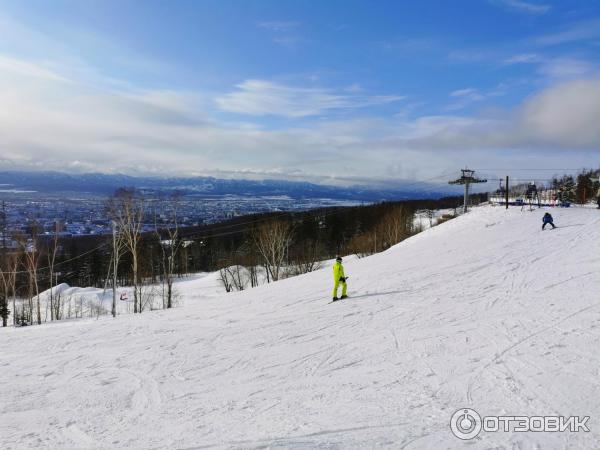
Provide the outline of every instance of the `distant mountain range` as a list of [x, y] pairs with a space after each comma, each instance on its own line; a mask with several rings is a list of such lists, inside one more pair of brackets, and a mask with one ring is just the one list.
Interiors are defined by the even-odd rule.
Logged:
[[456, 194], [456, 190], [448, 186], [416, 182], [398, 183], [397, 187], [390, 189], [373, 188], [361, 186], [339, 187], [302, 182], [296, 182], [281, 180], [267, 180], [259, 181], [239, 179], [221, 179], [210, 177], [171, 177], [167, 178], [157, 177], [137, 177], [119, 174], [103, 174], [97, 173], [77, 174], [57, 172], [0, 171], [0, 189], [31, 190], [46, 193], [75, 192], [103, 195], [109, 195], [121, 187], [134, 187], [152, 194], [180, 191], [183, 195], [204, 196], [240, 195], [245, 196], [288, 196], [292, 198], [322, 198], [371, 202], [390, 200], [425, 198], [436, 198]]

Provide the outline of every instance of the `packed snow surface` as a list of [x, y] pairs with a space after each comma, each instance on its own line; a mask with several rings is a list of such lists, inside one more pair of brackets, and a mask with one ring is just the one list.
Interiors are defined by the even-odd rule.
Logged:
[[[347, 259], [350, 299], [329, 304], [332, 284], [331, 268], [238, 293], [219, 294], [216, 277], [206, 276], [180, 282], [177, 286], [184, 304], [173, 310], [0, 330], [0, 447], [4, 449], [41, 448], [132, 448], [141, 449], [234, 448], [350, 449], [393, 448], [432, 449], [455, 448], [511, 448], [525, 449], [596, 448], [600, 439], [600, 211], [583, 208], [552, 210], [558, 229], [541, 231], [541, 211], [484, 207], [419, 234], [383, 253], [362, 259]], [[590, 432], [530, 433], [483, 432], [473, 441], [461, 441], [450, 433], [450, 415], [467, 406], [483, 415], [588, 415]]]

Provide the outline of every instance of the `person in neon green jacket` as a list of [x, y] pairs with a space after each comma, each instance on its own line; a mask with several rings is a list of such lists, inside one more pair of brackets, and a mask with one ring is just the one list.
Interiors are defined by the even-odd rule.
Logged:
[[337, 294], [339, 285], [342, 284], [342, 292], [341, 299], [347, 298], [347, 288], [346, 277], [344, 273], [344, 269], [342, 263], [342, 257], [338, 256], [333, 266], [334, 287], [333, 292], [333, 301], [338, 300]]

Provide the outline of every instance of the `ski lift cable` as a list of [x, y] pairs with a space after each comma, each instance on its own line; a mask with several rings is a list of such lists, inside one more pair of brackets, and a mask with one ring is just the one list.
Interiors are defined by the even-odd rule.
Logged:
[[[52, 266], [47, 266], [35, 269], [37, 272], [55, 268], [57, 267], [73, 261], [79, 259], [104, 247], [108, 245], [108, 242], [102, 244], [99, 246], [92, 249], [81, 254], [63, 261], [57, 263]], [[25, 274], [30, 272], [25, 270], [26, 271], [0, 271], [0, 273], [7, 274]]]
[[[49, 266], [42, 267], [35, 269], [39, 272], [55, 268], [86, 256], [110, 244], [106, 242], [92, 249], [74, 257], [57, 263], [53, 267]], [[207, 235], [201, 232], [186, 234], [182, 233], [182, 238], [198, 237], [207, 238], [220, 237], [238, 234], [245, 232], [245, 230], [235, 230], [230, 232], [216, 233]], [[251, 224], [265, 222], [271, 220], [271, 218], [263, 218], [259, 219], [221, 226], [215, 229], [223, 229], [243, 226]], [[430, 181], [443, 178], [447, 175], [448, 171], [447, 171], [442, 174], [423, 180], [405, 185], [404, 188], [415, 186]], [[334, 206], [334, 209], [330, 211], [324, 211], [321, 209], [317, 209], [309, 214], [316, 215], [328, 216], [338, 212]], [[23, 270], [21, 271], [14, 271], [0, 272], [6, 274], [26, 274], [30, 271]], [[428, 188], [422, 188], [426, 191], [434, 188], [433, 186]]]
[[[453, 169], [448, 169], [440, 174], [423, 180], [416, 181], [402, 185], [402, 190], [420, 185], [424, 183], [438, 179], [444, 179], [449, 173], [453, 172]], [[258, 219], [232, 224], [219, 225], [211, 228], [215, 231], [257, 223], [266, 222], [273, 218], [261, 218]], [[323, 214], [328, 216], [328, 212], [323, 213], [323, 210], [330, 207], [322, 207], [309, 212], [312, 214], [317, 215]], [[182, 230], [182, 237], [192, 237], [198, 235], [202, 235], [202, 232], [198, 232], [189, 234], [185, 234]], [[434, 189], [432, 187], [423, 187], [422, 189], [425, 191]], [[289, 215], [290, 211], [284, 213]], [[233, 232], [238, 234], [238, 231]], [[336, 206], [332, 208], [339, 208]], [[332, 214], [336, 212], [337, 211], [333, 211]]]
[[[206, 235], [201, 231], [188, 234], [182, 233], [182, 238], [202, 237], [205, 238], [218, 237], [243, 233], [245, 230], [233, 230], [235, 231]], [[262, 218], [254, 220], [225, 225], [213, 228], [213, 230], [218, 231], [218, 230], [265, 222], [272, 220], [270, 216], [269, 218]], [[306, 215], [323, 216], [329, 216], [337, 213], [338, 206], [334, 206], [332, 210], [326, 211], [329, 207], [315, 209], [314, 211], [305, 211]], [[426, 179], [410, 183], [403, 186], [404, 189], [419, 185], [426, 182], [445, 178], [452, 170], [446, 170], [446, 171], [433, 177]], [[430, 187], [423, 187], [422, 190], [427, 191], [433, 190], [436, 188], [432, 186]], [[289, 214], [290, 212], [284, 213]]]
[[[47, 266], [35, 269], [40, 272], [61, 266], [84, 257], [110, 244], [108, 241], [94, 248], [79, 255], [57, 263], [52, 266]], [[207, 235], [201, 232], [182, 235], [182, 238], [198, 237], [207, 238], [219, 237], [238, 234], [245, 232], [245, 230], [235, 230], [232, 231]], [[446, 177], [452, 170], [447, 170], [442, 173], [432, 177], [407, 184], [403, 186], [404, 189], [420, 185], [427, 182]], [[273, 218], [262, 218], [255, 220], [220, 226], [221, 227], [212, 228], [217, 230], [264, 222], [271, 220]], [[336, 214], [339, 207], [333, 207], [333, 210], [327, 211], [323, 211], [324, 207], [308, 213], [315, 216], [319, 215], [326, 216]], [[26, 274], [30, 272], [25, 270], [23, 271], [14, 271], [0, 272], [6, 274]], [[436, 187], [423, 187], [424, 191], [432, 190]]]
[[542, 168], [479, 168], [473, 170], [482, 171], [509, 171], [507, 172], [516, 171], [571, 171], [578, 171], [583, 169], [581, 168], [574, 169], [562, 168], [558, 169]]

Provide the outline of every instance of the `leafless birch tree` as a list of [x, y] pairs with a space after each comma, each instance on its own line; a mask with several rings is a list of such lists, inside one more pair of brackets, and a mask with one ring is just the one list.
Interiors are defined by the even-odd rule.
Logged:
[[55, 273], [54, 271], [56, 258], [59, 247], [59, 223], [55, 221], [54, 234], [51, 243], [47, 253], [48, 261], [49, 282], [50, 292], [50, 296], [49, 301], [51, 321], [58, 319], [57, 314], [59, 315], [60, 303], [56, 306], [55, 301], [56, 301], [54, 292], [55, 278]]
[[117, 226], [118, 232], [121, 236], [125, 247], [131, 255], [134, 296], [134, 313], [142, 312], [141, 291], [141, 284], [139, 278], [139, 265], [138, 261], [139, 257], [138, 249], [142, 231], [143, 221], [145, 214], [145, 202], [143, 196], [133, 188], [121, 188], [115, 192], [114, 196], [108, 201], [108, 209], [111, 216]]
[[293, 233], [292, 226], [288, 221], [280, 219], [274, 219], [254, 229], [252, 236], [253, 241], [256, 248], [263, 261], [263, 263], [267, 272], [268, 280], [276, 281], [280, 279], [282, 275], [282, 270], [286, 261], [288, 249], [291, 243]]
[[[166, 308], [172, 308], [173, 302], [173, 286], [175, 267], [179, 251], [184, 243], [180, 237], [179, 214], [181, 203], [181, 195], [176, 193], [169, 198], [166, 207], [167, 222], [165, 229], [159, 229], [155, 218], [155, 230], [161, 245], [163, 261], [163, 281], [166, 285], [167, 290], [166, 295]], [[167, 238], [163, 240], [163, 236]]]
[[33, 310], [35, 305], [37, 319], [37, 323], [41, 325], [41, 313], [39, 293], [38, 275], [39, 255], [40, 251], [38, 239], [38, 225], [34, 223], [31, 227], [31, 238], [28, 239], [26, 236], [18, 236], [16, 239], [23, 251], [25, 267], [28, 275], [28, 285], [29, 321], [33, 322]]

